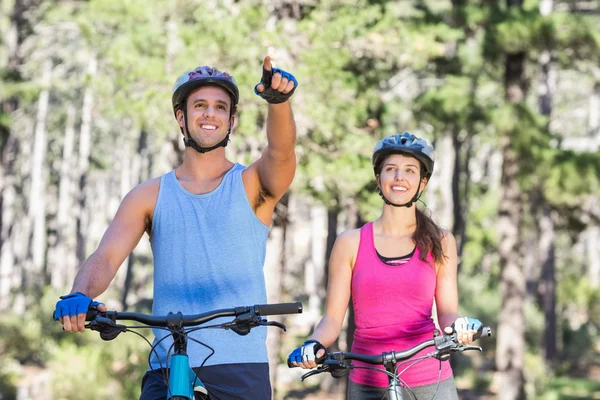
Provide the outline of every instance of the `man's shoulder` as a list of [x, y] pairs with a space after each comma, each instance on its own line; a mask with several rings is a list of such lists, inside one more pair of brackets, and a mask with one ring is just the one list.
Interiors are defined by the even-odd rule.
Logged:
[[161, 177], [157, 177], [145, 181], [137, 185], [127, 194], [126, 199], [129, 199], [134, 202], [141, 205], [147, 205], [153, 207], [157, 200], [158, 194], [160, 187]]
[[135, 187], [132, 191], [141, 192], [147, 194], [156, 192], [157, 193], [160, 187], [161, 177], [155, 177], [142, 182]]

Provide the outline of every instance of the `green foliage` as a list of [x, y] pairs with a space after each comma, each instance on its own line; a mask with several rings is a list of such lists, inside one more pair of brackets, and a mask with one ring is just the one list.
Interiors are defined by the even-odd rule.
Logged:
[[587, 379], [563, 377], [556, 377], [549, 380], [547, 387], [538, 395], [534, 398], [537, 400], [577, 400], [592, 399], [598, 397], [600, 394], [600, 384], [597, 380], [591, 379]]
[[552, 158], [552, 169], [547, 170], [549, 175], [545, 189], [546, 196], [552, 203], [557, 205], [576, 206], [580, 205], [582, 201], [582, 197], [589, 196], [597, 197], [600, 196], [600, 154], [595, 152], [577, 153], [570, 151], [555, 151]]

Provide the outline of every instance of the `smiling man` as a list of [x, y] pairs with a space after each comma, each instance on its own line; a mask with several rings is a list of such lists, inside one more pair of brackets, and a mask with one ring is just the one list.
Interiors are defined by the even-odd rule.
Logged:
[[[136, 246], [145, 232], [149, 234], [154, 260], [154, 286], [153, 313], [163, 315], [173, 312], [192, 314], [249, 304], [265, 304], [267, 300], [263, 269], [268, 233], [276, 204], [291, 184], [296, 168], [295, 146], [296, 130], [289, 99], [297, 87], [297, 81], [291, 74], [271, 66], [270, 58], [265, 56], [261, 81], [255, 88], [255, 93], [268, 102], [267, 145], [260, 158], [247, 167], [227, 160], [225, 151], [236, 116], [239, 94], [235, 79], [227, 73], [205, 66], [186, 72], [176, 80], [172, 96], [173, 110], [186, 146], [182, 165], [164, 175], [140, 184], [127, 194], [97, 249], [82, 266], [76, 278], [71, 294], [62, 296], [56, 307], [55, 318], [61, 321], [66, 331], [83, 332], [86, 311], [92, 300], [107, 289], [119, 267]], [[193, 332], [187, 348], [191, 363], [213, 399], [271, 399], [266, 342], [266, 328], [256, 328], [244, 337], [230, 331], [207, 329]], [[167, 388], [159, 373], [149, 372], [143, 378], [141, 400], [163, 399], [167, 398]], [[152, 352], [151, 363], [153, 370], [167, 365], [167, 357], [172, 341], [164, 330], [154, 329], [156, 352]], [[205, 343], [215, 349], [212, 357], [209, 350], [197, 342]]]

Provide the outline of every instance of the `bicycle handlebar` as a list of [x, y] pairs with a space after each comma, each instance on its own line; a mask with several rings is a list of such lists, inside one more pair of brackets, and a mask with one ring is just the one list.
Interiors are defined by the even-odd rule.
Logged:
[[244, 314], [249, 314], [255, 316], [260, 316], [290, 314], [301, 314], [303, 310], [301, 301], [292, 303], [265, 304], [259, 305], [247, 306], [216, 310], [198, 314], [188, 315], [170, 313], [165, 316], [158, 316], [132, 312], [126, 312], [108, 311], [103, 313], [99, 312], [95, 306], [91, 306], [86, 316], [86, 321], [93, 321], [100, 315], [113, 321], [122, 320], [136, 321], [152, 327], [166, 327], [174, 325], [190, 326], [199, 325], [220, 317], [225, 317], [232, 316], [237, 317]]
[[[327, 359], [332, 359], [337, 361], [348, 360], [355, 360], [374, 365], [381, 365], [390, 362], [398, 362], [406, 360], [412, 357], [422, 350], [426, 348], [435, 346], [437, 351], [457, 349], [461, 346], [456, 339], [456, 333], [451, 333], [453, 334], [437, 336], [432, 339], [421, 343], [407, 350], [397, 352], [395, 351], [387, 352], [377, 355], [369, 355], [347, 352], [340, 352], [330, 353], [323, 363], [326, 363]], [[483, 336], [491, 337], [491, 328], [488, 326], [484, 326], [479, 329], [477, 333], [473, 335], [473, 341]]]
[[[343, 370], [347, 370], [352, 367], [347, 361], [355, 360], [374, 365], [395, 365], [412, 357], [422, 350], [429, 347], [436, 347], [435, 351], [427, 356], [443, 360], [447, 359], [452, 352], [471, 350], [477, 350], [482, 351], [481, 347], [467, 345], [463, 345], [458, 342], [456, 333], [437, 335], [437, 329], [434, 338], [420, 343], [409, 349], [398, 352], [393, 351], [383, 353], [376, 355], [370, 355], [347, 352], [339, 352], [329, 353], [323, 360], [318, 368], [308, 372], [302, 376], [302, 381], [310, 376], [324, 372], [328, 372], [334, 374]], [[490, 326], [482, 326], [473, 336], [473, 341], [483, 336], [491, 337], [492, 333]], [[293, 368], [294, 366], [288, 362], [288, 367]]]

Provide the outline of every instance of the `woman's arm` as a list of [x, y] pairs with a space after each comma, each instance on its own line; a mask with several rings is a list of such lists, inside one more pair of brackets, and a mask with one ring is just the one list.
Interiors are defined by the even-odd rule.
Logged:
[[437, 312], [438, 322], [441, 329], [451, 326], [458, 317], [458, 299], [457, 276], [457, 267], [458, 261], [456, 240], [450, 232], [445, 232], [442, 241], [442, 248], [445, 256], [443, 261], [437, 265], [437, 284], [435, 297]]
[[360, 237], [360, 230], [351, 230], [343, 233], [338, 236], [333, 247], [329, 262], [328, 287], [325, 314], [315, 329], [313, 334], [305, 344], [293, 351], [288, 358], [288, 364], [304, 368], [313, 368], [317, 366], [315, 360], [325, 355], [325, 348], [331, 346], [335, 341], [340, 333], [350, 297], [352, 273], [354, 263]]
[[333, 247], [329, 262], [329, 272], [326, 304], [324, 316], [315, 329], [313, 334], [310, 339], [318, 341], [326, 347], [331, 346], [336, 340], [340, 333], [348, 305], [351, 293], [351, 286], [352, 272], [355, 258], [357, 253], [360, 234], [360, 230], [351, 230], [342, 233], [337, 238]]

